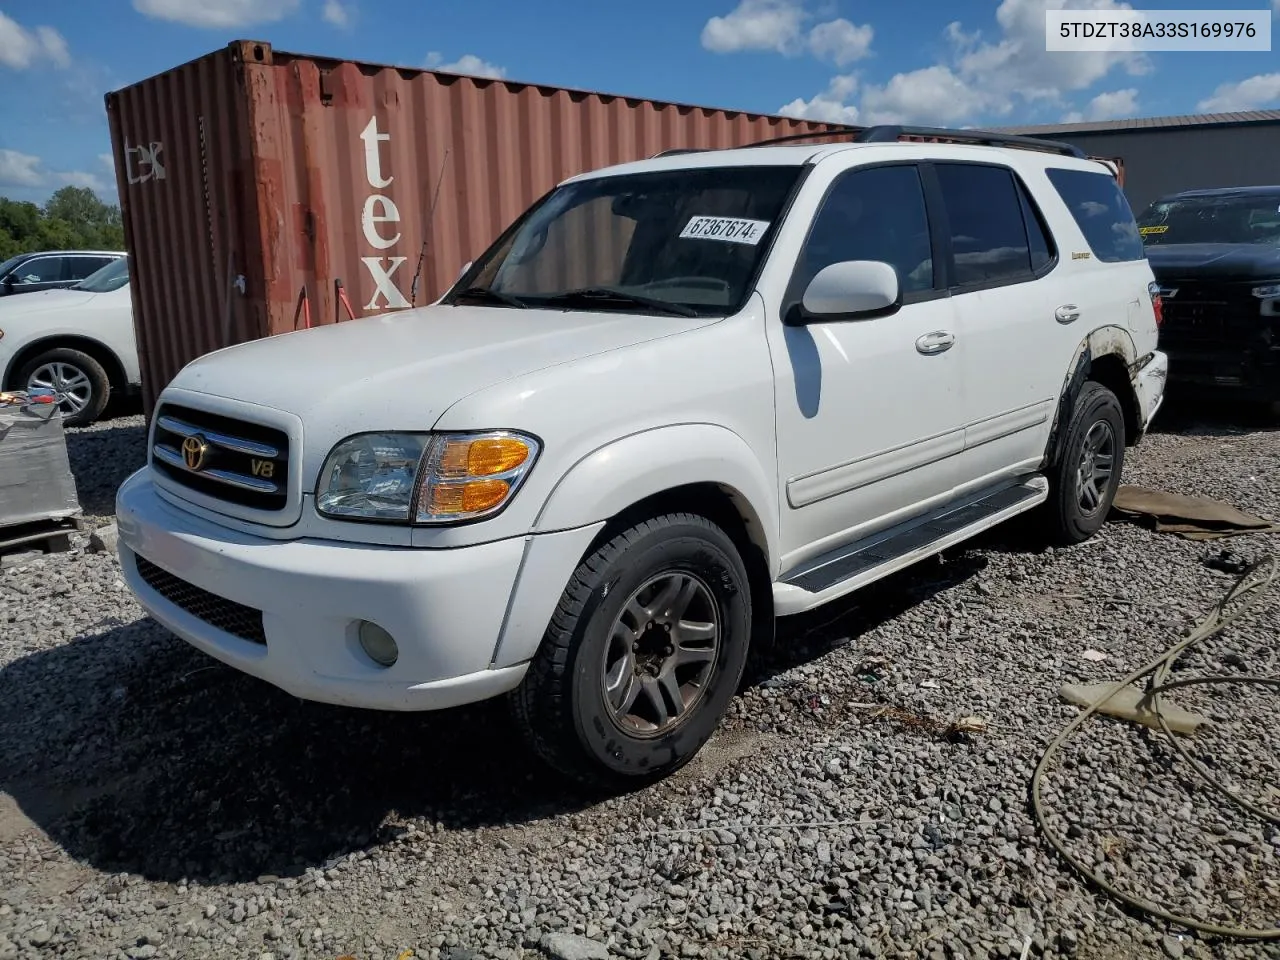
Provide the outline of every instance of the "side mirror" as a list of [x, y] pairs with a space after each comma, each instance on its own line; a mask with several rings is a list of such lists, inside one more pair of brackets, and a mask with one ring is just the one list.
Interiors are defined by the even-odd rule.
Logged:
[[11, 292], [16, 282], [14, 275], [11, 273], [5, 277], [2, 282], [4, 288], [6, 292]]
[[827, 265], [813, 278], [803, 294], [799, 322], [843, 320], [891, 313], [899, 307], [901, 293], [896, 270], [888, 263], [877, 261], [845, 261]]

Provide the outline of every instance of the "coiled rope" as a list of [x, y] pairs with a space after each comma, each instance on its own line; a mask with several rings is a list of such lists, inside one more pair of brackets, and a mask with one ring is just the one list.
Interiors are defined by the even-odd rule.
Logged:
[[1171, 690], [1200, 685], [1249, 685], [1280, 689], [1280, 677], [1251, 676], [1209, 676], [1169, 680], [1175, 661], [1190, 648], [1217, 634], [1252, 607], [1264, 593], [1280, 579], [1280, 556], [1272, 555], [1251, 565], [1191, 633], [1156, 659], [1114, 684], [1107, 693], [1079, 714], [1047, 747], [1031, 779], [1032, 812], [1042, 833], [1069, 866], [1107, 894], [1134, 909], [1190, 930], [1215, 936], [1258, 941], [1280, 939], [1280, 927], [1250, 929], [1206, 922], [1174, 912], [1159, 904], [1123, 891], [1069, 851], [1065, 839], [1050, 828], [1045, 818], [1042, 789], [1045, 773], [1061, 747], [1119, 691], [1147, 677], [1145, 706], [1154, 713], [1168, 742], [1210, 790], [1245, 812], [1274, 825], [1280, 825], [1280, 816], [1234, 794], [1182, 746], [1163, 713], [1161, 695]]

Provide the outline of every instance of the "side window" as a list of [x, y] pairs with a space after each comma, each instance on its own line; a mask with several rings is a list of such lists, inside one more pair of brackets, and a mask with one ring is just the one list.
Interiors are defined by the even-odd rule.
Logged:
[[[1024, 219], [1024, 201], [1011, 171], [1004, 167], [973, 164], [939, 163], [935, 166], [949, 221], [955, 268], [955, 284], [959, 286], [1018, 282], [1031, 279], [1034, 275], [1032, 249]], [[1042, 233], [1038, 241], [1047, 260], [1048, 241]]]
[[64, 258], [60, 257], [39, 257], [28, 261], [19, 266], [14, 273], [15, 282], [19, 284], [30, 283], [57, 282], [63, 279], [62, 275]]
[[77, 281], [83, 280], [111, 261], [112, 258], [87, 256], [72, 256], [67, 258], [68, 268], [65, 279]]
[[1061, 168], [1050, 168], [1046, 171], [1048, 178], [1064, 201], [1097, 259], [1107, 263], [1145, 259], [1145, 249], [1129, 203], [1114, 178], [1107, 173]]
[[1021, 202], [1024, 224], [1028, 236], [1032, 270], [1037, 273], [1050, 264], [1056, 255], [1056, 248], [1050, 237], [1050, 233], [1042, 215], [1029, 196], [1025, 188], [1015, 177], [1015, 182]]
[[923, 189], [917, 167], [913, 165], [895, 165], [850, 171], [837, 181], [825, 199], [808, 236], [798, 264], [798, 283], [794, 288], [798, 296], [818, 272], [832, 263], [854, 260], [876, 260], [886, 262], [895, 267], [904, 298], [911, 294], [929, 290], [934, 287], [934, 266]]

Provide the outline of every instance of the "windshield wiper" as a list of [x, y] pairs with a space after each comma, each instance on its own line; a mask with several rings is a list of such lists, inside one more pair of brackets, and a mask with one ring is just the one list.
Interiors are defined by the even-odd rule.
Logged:
[[639, 306], [655, 312], [695, 318], [699, 313], [685, 305], [604, 287], [592, 287], [572, 290], [546, 298], [545, 304], [582, 304], [594, 306], [609, 302]]
[[485, 300], [523, 309], [528, 308], [529, 304], [517, 297], [487, 287], [473, 286], [456, 295], [452, 298], [456, 301], [463, 298]]

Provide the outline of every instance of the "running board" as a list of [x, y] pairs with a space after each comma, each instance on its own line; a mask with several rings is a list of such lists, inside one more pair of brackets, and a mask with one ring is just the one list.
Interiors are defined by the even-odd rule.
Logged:
[[816, 607], [907, 567], [920, 560], [943, 551], [1011, 518], [1034, 508], [1047, 500], [1049, 484], [1045, 477], [1037, 475], [1017, 484], [1000, 488], [951, 506], [942, 514], [927, 514], [867, 538], [826, 553], [786, 573], [773, 587], [775, 613], [779, 616], [794, 614]]

